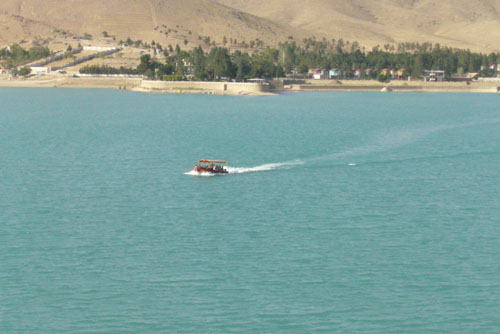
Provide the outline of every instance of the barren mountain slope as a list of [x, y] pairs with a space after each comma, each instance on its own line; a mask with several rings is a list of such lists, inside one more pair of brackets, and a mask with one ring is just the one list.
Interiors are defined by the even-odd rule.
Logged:
[[349, 0], [251, 0], [214, 0], [220, 3], [280, 23], [286, 23], [318, 37], [337, 38], [341, 37], [353, 40], [357, 40], [366, 45], [382, 44], [388, 42], [421, 41], [431, 41], [453, 46], [485, 50], [500, 50], [500, 0]]
[[8, 13], [4, 11], [0, 10], [0, 45], [7, 44], [13, 42], [19, 42], [27, 36], [47, 36], [52, 34], [55, 28], [49, 24], [42, 23], [19, 16]]
[[[4, 26], [15, 16], [37, 21], [76, 34], [88, 33], [99, 37], [103, 31], [122, 39], [129, 37], [135, 39], [163, 41], [166, 30], [171, 29], [169, 37], [189, 38], [194, 39], [199, 35], [207, 35], [221, 42], [224, 36], [233, 37], [242, 40], [247, 40], [259, 38], [274, 42], [281, 40], [289, 33], [289, 28], [262, 18], [233, 9], [209, 0], [47, 0], [0, 0], [0, 10], [6, 15]], [[15, 34], [8, 30], [0, 30], [0, 40], [9, 40], [14, 41], [23, 35], [27, 38], [34, 33], [22, 25]], [[187, 36], [189, 30], [192, 34]]]
[[90, 34], [101, 37], [103, 30], [120, 39], [130, 38], [165, 43], [178, 43], [187, 38], [191, 46], [199, 42], [197, 37], [207, 35], [221, 43], [224, 36], [247, 41], [259, 38], [272, 44], [292, 36], [297, 40], [309, 36], [355, 40], [366, 46], [398, 42], [431, 41], [446, 45], [483, 51], [500, 51], [500, 0], [275, 0], [53, 0], [0, 0], [0, 45], [38, 36], [50, 37], [57, 28], [73, 34]]

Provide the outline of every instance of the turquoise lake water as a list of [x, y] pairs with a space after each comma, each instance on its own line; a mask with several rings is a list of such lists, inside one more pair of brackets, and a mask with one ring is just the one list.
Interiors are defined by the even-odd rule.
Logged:
[[[500, 333], [500, 95], [474, 94], [360, 93], [308, 93], [256, 98], [216, 96], [142, 94], [123, 91], [54, 89], [0, 89], [0, 333]], [[188, 175], [194, 164], [200, 158], [228, 159], [231, 173], [225, 176], [205, 177]]]

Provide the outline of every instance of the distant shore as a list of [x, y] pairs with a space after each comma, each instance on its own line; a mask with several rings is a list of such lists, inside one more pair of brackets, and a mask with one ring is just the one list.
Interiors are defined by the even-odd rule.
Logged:
[[331, 92], [335, 91], [386, 92], [446, 92], [469, 93], [498, 93], [500, 89], [500, 81], [480, 82], [434, 82], [412, 81], [395, 81], [384, 83], [372, 80], [303, 80], [299, 81], [283, 80], [273, 80], [270, 85], [263, 85], [255, 83], [209, 82], [173, 81], [174, 82], [144, 80], [140, 78], [114, 77], [81, 77], [54, 75], [34, 77], [28, 79], [0, 77], [0, 87], [29, 87], [34, 88], [38, 87], [53, 88], [88, 88], [129, 90], [141, 92], [160, 93], [194, 93], [215, 95], [262, 96], [279, 94], [283, 92]]
[[128, 90], [140, 92], [155, 93], [193, 93], [215, 95], [265, 96], [266, 95], [275, 95], [275, 93], [271, 92], [268, 85], [262, 85], [254, 83], [212, 82], [180, 81], [154, 81], [144, 80], [140, 78], [114, 77], [65, 76], [47, 75], [48, 76], [34, 77], [28, 79], [20, 78], [0, 78], [0, 87], [53, 88], [85, 88], [108, 89]]
[[373, 80], [307, 80], [297, 83], [288, 83], [285, 79], [283, 91], [353, 91], [376, 92], [441, 92], [478, 93], [498, 93], [500, 88], [500, 81], [482, 82], [435, 82], [413, 81], [392, 81], [388, 83], [383, 83]]

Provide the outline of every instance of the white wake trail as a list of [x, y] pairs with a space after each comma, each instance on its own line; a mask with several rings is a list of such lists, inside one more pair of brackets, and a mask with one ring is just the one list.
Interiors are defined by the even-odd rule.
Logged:
[[490, 120], [478, 122], [436, 125], [432, 125], [424, 127], [410, 128], [404, 128], [386, 129], [384, 133], [379, 133], [371, 138], [370, 143], [349, 149], [345, 151], [323, 155], [318, 157], [314, 157], [307, 159], [310, 161], [320, 161], [342, 159], [361, 156], [368, 154], [383, 152], [409, 145], [421, 139], [441, 131], [451, 130], [460, 128], [485, 124], [490, 124], [493, 122], [499, 122], [495, 118], [494, 120]]
[[279, 169], [287, 169], [295, 166], [304, 164], [304, 161], [300, 160], [296, 160], [292, 161], [276, 163], [270, 163], [252, 167], [239, 167], [223, 166], [228, 172], [228, 174], [199, 173], [193, 170], [188, 172], [184, 173], [185, 175], [198, 176], [211, 176], [220, 175], [237, 174], [257, 172], [267, 171]]
[[187, 175], [194, 176], [211, 177], [216, 175], [217, 174], [207, 173], [200, 173], [193, 170], [185, 173], [183, 174]]
[[304, 162], [300, 160], [295, 160], [293, 161], [277, 163], [273, 163], [265, 164], [253, 167], [231, 167], [227, 166], [226, 169], [228, 170], [229, 174], [239, 174], [244, 173], [255, 172], [268, 171], [283, 168], [290, 168], [293, 166], [304, 164]]

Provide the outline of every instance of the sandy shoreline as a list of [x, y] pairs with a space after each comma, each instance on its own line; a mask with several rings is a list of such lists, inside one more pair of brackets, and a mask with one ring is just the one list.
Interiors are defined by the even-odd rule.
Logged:
[[50, 88], [86, 88], [109, 89], [119, 89], [150, 93], [192, 93], [216, 95], [259, 96], [273, 95], [285, 92], [322, 92], [345, 91], [374, 92], [434, 92], [477, 93], [498, 93], [500, 89], [500, 81], [482, 82], [449, 82], [395, 81], [388, 83], [382, 83], [371, 80], [349, 80], [345, 81], [327, 80], [306, 80], [299, 83], [287, 84], [287, 81], [277, 80], [273, 81], [271, 86], [264, 86], [252, 83], [197, 82], [170, 82], [150, 81], [139, 78], [113, 77], [78, 77], [54, 75], [24, 79], [9, 79], [5, 76], [0, 79], [0, 87], [26, 87], [35, 88], [39, 87]]
[[128, 90], [147, 93], [168, 93], [177, 94], [181, 93], [219, 95], [256, 96], [276, 95], [276, 93], [269, 91], [269, 88], [253, 83], [235, 83], [213, 82], [185, 82], [181, 81], [177, 82], [152, 81], [144, 80], [140, 78], [114, 77], [82, 77], [64, 76], [48, 75], [48, 76], [25, 79], [16, 79], [0, 78], [0, 87], [47, 88], [82, 88], [109, 89]]
[[353, 91], [376, 92], [446, 92], [473, 93], [499, 93], [500, 81], [482, 82], [435, 82], [413, 81], [392, 81], [388, 83], [383, 83], [372, 80], [346, 80], [342, 81], [332, 80], [305, 80], [305, 82], [297, 84], [284, 85], [284, 89], [290, 91]]
[[141, 78], [90, 78], [61, 76], [47, 76], [41, 78], [19, 79], [14, 79], [10, 80], [6, 79], [0, 79], [0, 87], [27, 87], [34, 88], [39, 87], [52, 88], [93, 88], [116, 89], [129, 89], [140, 86], [141, 82]]

